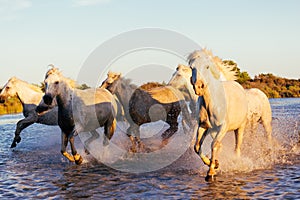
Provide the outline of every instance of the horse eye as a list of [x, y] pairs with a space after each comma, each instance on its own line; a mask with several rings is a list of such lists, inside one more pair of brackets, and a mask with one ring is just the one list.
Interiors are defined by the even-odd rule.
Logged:
[[59, 81], [55, 81], [56, 86], [58, 83], [59, 85]]
[[8, 85], [6, 88], [7, 90], [11, 88], [9, 87]]
[[209, 65], [205, 68], [209, 69]]

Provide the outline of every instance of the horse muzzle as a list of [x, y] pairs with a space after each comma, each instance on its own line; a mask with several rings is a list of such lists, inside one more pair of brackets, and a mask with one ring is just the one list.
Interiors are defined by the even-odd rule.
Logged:
[[51, 94], [47, 93], [43, 96], [44, 103], [48, 105], [51, 105], [53, 100], [53, 98]]

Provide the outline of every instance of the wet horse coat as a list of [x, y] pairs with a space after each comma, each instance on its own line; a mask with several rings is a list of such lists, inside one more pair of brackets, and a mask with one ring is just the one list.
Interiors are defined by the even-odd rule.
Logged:
[[[61, 153], [71, 161], [75, 161], [77, 165], [83, 161], [82, 157], [78, 154], [74, 144], [74, 135], [84, 132], [91, 132], [93, 136], [97, 134], [96, 128], [104, 126], [104, 132], [105, 136], [103, 141], [105, 146], [108, 144], [108, 140], [112, 137], [116, 127], [116, 123], [115, 116], [117, 112], [117, 105], [114, 98], [109, 91], [99, 88], [82, 90], [74, 89], [70, 80], [64, 77], [57, 68], [51, 68], [46, 74], [45, 79], [46, 91], [43, 99], [46, 104], [51, 104], [54, 98], [56, 98], [58, 109], [58, 124], [62, 131], [62, 142]], [[69, 140], [73, 157], [65, 150]]]

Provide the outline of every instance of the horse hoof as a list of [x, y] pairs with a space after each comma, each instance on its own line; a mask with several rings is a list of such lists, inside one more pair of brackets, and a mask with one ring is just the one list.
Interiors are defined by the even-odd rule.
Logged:
[[18, 143], [20, 143], [21, 139], [21, 137], [16, 137], [15, 141]]
[[103, 141], [103, 146], [105, 147], [109, 145], [109, 140], [105, 138]]
[[137, 151], [135, 147], [131, 147], [129, 150], [130, 153], [137, 153]]
[[15, 148], [17, 145], [15, 141], [11, 144], [11, 148]]
[[78, 166], [79, 165], [83, 162], [83, 158], [80, 156], [78, 160], [75, 160], [75, 162]]
[[199, 150], [200, 150], [199, 146], [195, 145], [194, 146], [194, 150], [196, 154], [199, 154]]
[[90, 153], [85, 147], [84, 149], [84, 153], [85, 151], [86, 155], [89, 155]]
[[145, 153], [149, 153], [152, 152], [150, 148], [146, 147], [143, 147], [141, 150], [141, 152]]
[[214, 169], [217, 169], [215, 170], [219, 169], [219, 164], [218, 160], [215, 160], [215, 165]]
[[205, 181], [210, 182], [216, 181], [216, 176], [214, 175], [208, 175], [205, 177]]

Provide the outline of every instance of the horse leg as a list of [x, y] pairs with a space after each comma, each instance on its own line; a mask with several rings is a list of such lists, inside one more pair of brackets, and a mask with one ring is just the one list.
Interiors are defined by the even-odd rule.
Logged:
[[257, 134], [258, 126], [258, 121], [251, 120], [250, 122], [251, 126], [250, 124], [251, 131], [250, 129], [251, 135], [252, 136], [254, 136], [254, 134]]
[[166, 122], [171, 126], [162, 134], [162, 138], [163, 138], [162, 144], [166, 144], [168, 141], [168, 139], [174, 135], [174, 133], [178, 131], [178, 125], [177, 118], [179, 114], [178, 112], [178, 114], [168, 113], [167, 116]]
[[134, 153], [138, 152], [137, 151], [136, 145], [137, 141], [136, 135], [139, 135], [139, 126], [137, 124], [133, 123], [131, 123], [129, 128], [128, 128], [126, 132], [127, 132], [128, 137], [129, 137], [132, 144], [131, 148], [130, 146], [130, 151]]
[[74, 160], [77, 165], [80, 165], [83, 161], [83, 159], [80, 154], [78, 154], [76, 149], [75, 146], [74, 142], [75, 142], [74, 136], [74, 132], [72, 132], [69, 137], [69, 140], [70, 144], [73, 157]]
[[104, 134], [105, 136], [104, 135], [103, 145], [106, 146], [109, 144], [109, 141], [112, 137], [116, 128], [116, 119], [112, 119], [114, 120], [110, 123], [106, 123], [104, 129]]
[[269, 144], [272, 144], [272, 131], [271, 120], [267, 120], [262, 118], [262, 123], [264, 128], [266, 132], [267, 137]]
[[203, 104], [200, 108], [199, 113], [199, 122], [200, 126], [206, 129], [211, 128], [212, 128], [212, 126], [209, 120], [209, 116], [206, 109], [204, 105]]
[[200, 157], [204, 164], [209, 166], [210, 164], [210, 159], [202, 153], [202, 148], [201, 148], [204, 141], [208, 133], [208, 130], [203, 128], [199, 126], [198, 128], [196, 142], [194, 146], [194, 150]]
[[[184, 133], [187, 133], [188, 129], [187, 131], [186, 126], [188, 126], [190, 128], [194, 126], [193, 119], [191, 116], [191, 115], [188, 110], [188, 108], [185, 102], [181, 104], [182, 118], [182, 124], [184, 131]], [[192, 116], [194, 116], [193, 114]]]
[[241, 152], [240, 148], [241, 150], [241, 145], [243, 140], [243, 136], [246, 123], [245, 125], [244, 123], [241, 127], [235, 130], [234, 129], [235, 137], [235, 143], [236, 141], [235, 148], [235, 152], [238, 157], [240, 157]]
[[207, 179], [213, 178], [214, 175], [216, 175], [216, 171], [214, 170], [218, 169], [219, 165], [217, 158], [217, 154], [221, 146], [221, 142], [225, 135], [227, 130], [226, 128], [227, 127], [223, 125], [221, 128], [221, 129], [214, 139], [213, 140], [211, 147], [211, 156], [209, 170], [207, 174], [206, 180]]
[[11, 149], [12, 148], [16, 147], [17, 143], [19, 143], [21, 140], [20, 134], [22, 130], [26, 128], [31, 125], [37, 121], [37, 116], [31, 115], [17, 122], [15, 133], [15, 136], [13, 141], [11, 145]]
[[99, 133], [95, 130], [94, 130], [90, 131], [90, 132], [92, 136], [87, 139], [84, 143], [84, 146], [87, 147], [88, 147], [90, 143], [91, 143], [98, 138], [99, 138]]
[[61, 131], [62, 140], [61, 147], [61, 151], [62, 155], [66, 157], [69, 161], [73, 162], [75, 161], [73, 156], [70, 155], [66, 150], [66, 149], [68, 142], [68, 138], [66, 133], [62, 132]]

